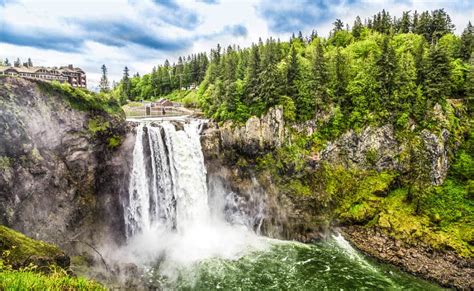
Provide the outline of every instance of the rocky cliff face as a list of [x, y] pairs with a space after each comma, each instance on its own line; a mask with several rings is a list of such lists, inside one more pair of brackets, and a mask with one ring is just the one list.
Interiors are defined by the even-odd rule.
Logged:
[[[291, 131], [306, 135], [310, 135], [319, 129], [314, 124], [296, 125], [291, 128], [285, 126], [282, 107], [276, 107], [260, 118], [252, 117], [242, 126], [236, 126], [229, 122], [220, 125], [210, 122], [203, 133], [202, 145], [210, 177], [218, 177], [228, 183], [229, 188], [243, 196], [243, 201], [250, 201], [249, 193], [263, 193], [265, 206], [265, 217], [262, 230], [268, 235], [290, 239], [306, 241], [319, 237], [328, 224], [327, 213], [316, 195], [294, 195], [278, 188], [273, 182], [274, 178], [266, 173], [258, 173], [250, 167], [242, 166], [242, 157], [247, 163], [291, 142]], [[358, 133], [351, 129], [335, 140], [329, 142], [319, 152], [315, 152], [303, 158], [309, 172], [313, 172], [323, 164], [340, 165], [348, 169], [357, 169], [383, 171], [391, 171], [402, 173], [410, 171], [409, 161], [404, 158], [412, 145], [397, 137], [392, 125], [388, 124], [380, 127], [366, 127]], [[439, 135], [424, 129], [419, 136], [422, 148], [420, 152], [427, 164], [429, 178], [432, 184], [439, 185], [444, 181], [448, 168], [448, 146], [449, 132], [445, 129]], [[258, 183], [251, 182], [255, 177]], [[260, 186], [264, 191], [257, 191]]]
[[82, 111], [73, 109], [62, 94], [44, 92], [37, 83], [17, 78], [0, 78], [0, 223], [20, 231], [34, 238], [56, 243], [67, 248], [69, 241], [78, 240], [93, 242], [108, 238], [120, 241], [123, 227], [123, 216], [119, 198], [126, 187], [134, 139], [127, 136], [124, 118], [119, 116], [113, 116], [100, 111]]

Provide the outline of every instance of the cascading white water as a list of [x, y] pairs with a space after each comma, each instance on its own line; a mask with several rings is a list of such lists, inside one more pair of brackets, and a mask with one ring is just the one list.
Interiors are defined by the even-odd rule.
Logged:
[[136, 141], [133, 156], [133, 168], [130, 179], [129, 202], [125, 212], [125, 220], [128, 237], [133, 236], [140, 232], [149, 231], [157, 227], [163, 226], [169, 229], [177, 228], [178, 233], [195, 226], [208, 223], [210, 214], [207, 195], [206, 174], [199, 136], [201, 122], [196, 120], [183, 125], [183, 130], [177, 130], [171, 122], [167, 121], [151, 126], [143, 123], [138, 127]]
[[[215, 201], [209, 201], [205, 165], [200, 140], [200, 133], [203, 122], [199, 120], [190, 120], [179, 124], [169, 121], [142, 123], [138, 126], [133, 158], [133, 167], [130, 177], [128, 204], [124, 205], [127, 236], [131, 253], [141, 260], [149, 262], [165, 256], [167, 260], [180, 263], [188, 263], [215, 256], [233, 258], [249, 248], [260, 248], [266, 245], [265, 240], [260, 238], [247, 225], [233, 221], [226, 221], [225, 214], [215, 215], [216, 209], [224, 209], [224, 205], [215, 205]], [[223, 196], [229, 193], [221, 192], [217, 194]], [[224, 197], [218, 201], [227, 201]]]

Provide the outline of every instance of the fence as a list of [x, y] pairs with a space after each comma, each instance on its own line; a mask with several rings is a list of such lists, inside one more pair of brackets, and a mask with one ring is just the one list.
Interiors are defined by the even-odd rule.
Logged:
[[153, 106], [155, 107], [147, 106], [142, 106], [140, 107], [132, 107], [125, 110], [126, 116], [129, 117], [139, 118], [158, 117], [175, 116], [188, 115], [188, 112], [178, 107], [170, 106]]

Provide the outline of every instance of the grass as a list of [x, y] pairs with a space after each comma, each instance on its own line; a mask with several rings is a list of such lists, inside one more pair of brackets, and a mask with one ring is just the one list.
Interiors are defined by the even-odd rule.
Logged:
[[85, 89], [75, 88], [66, 83], [60, 83], [55, 81], [51, 82], [47, 82], [37, 81], [38, 86], [42, 91], [46, 93], [59, 95], [60, 97], [65, 99], [70, 104], [72, 108], [82, 111], [103, 111], [113, 115], [114, 114], [123, 114], [123, 112], [118, 101], [109, 95], [101, 93], [95, 93]]
[[47, 275], [45, 274], [35, 272], [34, 266], [20, 270], [13, 270], [9, 267], [4, 265], [0, 259], [0, 290], [107, 290], [101, 284], [81, 277], [73, 277], [69, 275], [62, 269], [57, 269]]
[[192, 108], [197, 108], [199, 105], [198, 97], [196, 91], [197, 90], [176, 90], [166, 95], [161, 96], [154, 98], [154, 101], [156, 101], [163, 98], [171, 101], [178, 102], [182, 103], [185, 107]]

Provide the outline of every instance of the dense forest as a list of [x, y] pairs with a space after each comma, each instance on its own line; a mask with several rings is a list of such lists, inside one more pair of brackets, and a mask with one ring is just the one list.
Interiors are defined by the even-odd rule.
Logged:
[[129, 77], [127, 69], [122, 80], [114, 89], [115, 95], [124, 101], [153, 99], [168, 94], [174, 90], [183, 90], [198, 87], [197, 96], [200, 106], [208, 116], [218, 120], [229, 120], [244, 121], [253, 115], [260, 115], [274, 105], [281, 104], [285, 107], [287, 117], [299, 121], [305, 121], [335, 108], [337, 115], [342, 116], [354, 126], [381, 119], [388, 119], [402, 125], [412, 118], [417, 121], [422, 121], [426, 110], [437, 103], [443, 104], [446, 99], [458, 99], [474, 95], [474, 60], [472, 56], [474, 45], [474, 29], [470, 22], [459, 37], [453, 34], [454, 27], [449, 16], [443, 9], [418, 13], [404, 12], [401, 17], [393, 17], [384, 10], [363, 21], [357, 16], [351, 29], [339, 19], [334, 22], [334, 27], [328, 38], [319, 37], [315, 31], [308, 37], [303, 37], [301, 32], [286, 42], [270, 38], [244, 49], [232, 45], [223, 50], [219, 45], [211, 51], [209, 58], [203, 53], [179, 59], [177, 64], [170, 65], [168, 60], [161, 66], [155, 67], [149, 75]]

